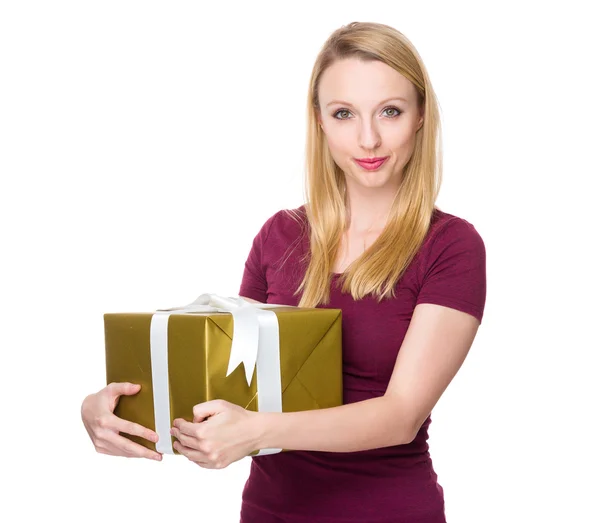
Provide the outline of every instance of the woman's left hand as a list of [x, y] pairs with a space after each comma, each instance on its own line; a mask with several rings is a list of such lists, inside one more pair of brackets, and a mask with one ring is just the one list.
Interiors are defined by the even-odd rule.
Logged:
[[214, 400], [198, 404], [193, 407], [193, 422], [189, 422], [181, 418], [174, 419], [171, 433], [178, 441], [173, 442], [173, 448], [203, 468], [221, 469], [259, 449], [260, 429], [258, 412], [250, 411], [224, 400]]

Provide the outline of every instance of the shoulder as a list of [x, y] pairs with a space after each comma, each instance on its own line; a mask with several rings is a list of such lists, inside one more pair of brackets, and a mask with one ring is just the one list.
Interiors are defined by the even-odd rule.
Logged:
[[480, 267], [485, 267], [486, 259], [486, 250], [483, 238], [472, 222], [462, 217], [436, 209], [433, 215], [430, 228], [419, 253], [419, 266], [427, 273], [442, 266], [453, 267], [456, 271], [465, 266]]
[[302, 206], [291, 209], [281, 209], [270, 216], [264, 223], [259, 233], [264, 242], [266, 241], [286, 244], [297, 239], [306, 230], [307, 220], [304, 204]]
[[486, 299], [487, 286], [485, 245], [481, 236], [473, 224], [466, 219], [447, 213], [438, 212], [430, 229], [430, 235], [423, 250], [419, 274], [420, 285], [417, 303], [435, 303], [458, 309], [473, 314], [481, 323]]
[[448, 245], [458, 243], [466, 245], [472, 245], [474, 248], [485, 249], [484, 242], [482, 237], [476, 227], [471, 222], [464, 218], [441, 210], [436, 208], [432, 216], [431, 226], [424, 243], [425, 250], [430, 249], [434, 249], [438, 250]]

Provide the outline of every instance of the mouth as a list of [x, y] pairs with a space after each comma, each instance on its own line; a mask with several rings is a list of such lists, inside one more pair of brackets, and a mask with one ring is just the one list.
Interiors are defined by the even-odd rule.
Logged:
[[380, 168], [387, 160], [390, 157], [388, 156], [384, 157], [364, 158], [358, 159], [354, 158], [354, 161], [362, 168], [370, 171], [374, 171]]

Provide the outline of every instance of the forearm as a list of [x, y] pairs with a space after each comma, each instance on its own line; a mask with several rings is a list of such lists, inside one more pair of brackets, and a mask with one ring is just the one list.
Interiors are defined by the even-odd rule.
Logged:
[[411, 426], [403, 416], [396, 400], [387, 395], [337, 407], [297, 412], [281, 413], [259, 412], [260, 435], [259, 440], [260, 448], [279, 448], [293, 450], [304, 450], [338, 452], [352, 452], [391, 446], [411, 442], [414, 436], [409, 428]]

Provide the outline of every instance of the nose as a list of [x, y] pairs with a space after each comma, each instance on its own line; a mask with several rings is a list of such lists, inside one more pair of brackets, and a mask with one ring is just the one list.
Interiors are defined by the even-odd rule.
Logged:
[[364, 119], [360, 126], [359, 133], [359, 144], [362, 148], [366, 150], [373, 151], [377, 149], [381, 144], [381, 137], [379, 132], [375, 123], [368, 119]]

